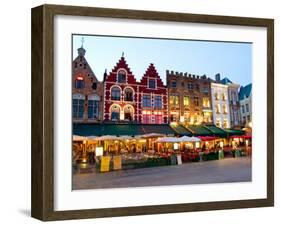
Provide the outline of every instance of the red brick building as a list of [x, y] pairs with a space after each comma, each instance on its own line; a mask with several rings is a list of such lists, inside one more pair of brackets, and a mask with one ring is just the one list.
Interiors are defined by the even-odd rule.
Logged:
[[163, 83], [160, 77], [153, 64], [150, 64], [148, 68], [142, 78], [139, 84], [139, 109], [141, 109], [141, 114], [140, 121], [144, 124], [157, 124], [168, 123], [168, 92], [167, 88]]
[[145, 124], [157, 124], [168, 123], [168, 108], [167, 101], [168, 95], [166, 85], [165, 87], [153, 64], [150, 65], [139, 83], [137, 82], [124, 57], [122, 56], [120, 60], [109, 74], [104, 76], [104, 121], [132, 121]]
[[97, 80], [96, 76], [92, 70], [85, 57], [86, 50], [81, 46], [78, 50], [78, 55], [72, 63], [72, 117], [74, 122], [95, 122], [103, 120], [102, 110], [103, 106], [103, 84]]
[[138, 84], [135, 78], [127, 64], [123, 55], [119, 61], [110, 73], [109, 75], [105, 75], [104, 80], [104, 121], [139, 121], [140, 114], [140, 110], [138, 108]]

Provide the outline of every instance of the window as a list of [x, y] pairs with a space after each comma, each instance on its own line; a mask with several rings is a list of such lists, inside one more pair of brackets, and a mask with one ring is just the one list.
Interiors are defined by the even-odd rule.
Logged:
[[179, 115], [177, 114], [171, 114], [170, 119], [171, 122], [178, 122], [179, 120]]
[[228, 124], [227, 119], [224, 119], [223, 122], [223, 128], [228, 128]]
[[143, 111], [142, 114], [142, 123], [146, 124], [150, 124], [151, 122], [151, 115], [150, 111]]
[[155, 117], [155, 124], [162, 124], [162, 115], [160, 114], [156, 114]]
[[197, 90], [201, 89], [199, 88], [199, 84], [195, 84], [196, 91]]
[[120, 100], [120, 88], [118, 87], [113, 87], [111, 90], [111, 100]]
[[184, 96], [184, 107], [188, 107], [189, 105], [189, 96]]
[[127, 101], [133, 101], [133, 90], [130, 88], [126, 88], [125, 91], [124, 100]]
[[199, 105], [199, 97], [196, 97], [195, 95], [194, 100], [194, 105], [198, 107]]
[[250, 122], [250, 115], [248, 115], [247, 118], [247, 122]]
[[209, 92], [209, 88], [207, 87], [203, 87], [202, 91], [204, 94], [208, 94]]
[[119, 70], [118, 73], [118, 83], [125, 83], [126, 81], [126, 71], [124, 70]]
[[172, 81], [171, 86], [173, 87], [171, 88], [176, 88], [177, 86], [177, 82], [176, 81]]
[[203, 97], [203, 107], [209, 108], [210, 106], [210, 102], [209, 98], [205, 97]]
[[219, 97], [218, 93], [213, 94], [215, 95], [215, 100], [219, 100]]
[[128, 121], [132, 121], [133, 119], [133, 107], [129, 106], [127, 106], [126, 108], [125, 106], [124, 113], [124, 119]]
[[75, 81], [75, 88], [78, 89], [83, 89], [85, 85], [84, 80], [84, 78], [80, 76], [78, 76]]
[[149, 95], [143, 95], [142, 104], [143, 102], [143, 107], [151, 107], [151, 96]]
[[120, 120], [120, 107], [116, 105], [115, 105], [111, 107], [111, 120], [115, 121]]
[[246, 112], [249, 112], [249, 106], [250, 105], [246, 104]]
[[219, 119], [216, 120], [216, 125], [217, 127], [221, 127], [221, 124]]
[[220, 105], [218, 104], [216, 104], [216, 113], [219, 114], [220, 112]]
[[225, 101], [226, 99], [226, 94], [224, 92], [222, 95], [222, 100]]
[[86, 69], [87, 68], [87, 64], [85, 63], [84, 62], [84, 67], [82, 68]]
[[95, 100], [88, 100], [88, 118], [90, 119], [94, 119], [92, 118], [97, 119], [99, 116], [99, 101]]
[[95, 90], [97, 89], [97, 84], [98, 83], [94, 82], [92, 84], [92, 89]]
[[75, 97], [74, 97], [72, 102], [73, 112], [73, 118], [80, 119], [82, 119], [84, 114], [84, 104], [85, 102], [84, 97], [79, 98]]
[[155, 79], [149, 79], [149, 88], [155, 89], [156, 87], [156, 83]]
[[78, 65], [76, 61], [74, 65], [76, 65], [73, 67], [77, 68]]
[[162, 108], [162, 97], [160, 96], [154, 96], [154, 107], [157, 108]]
[[242, 113], [245, 113], [245, 107], [246, 106], [242, 105]]
[[243, 124], [247, 123], [246, 122], [246, 116], [243, 116]]
[[188, 83], [187, 86], [188, 90], [193, 90], [193, 86], [194, 88], [193, 83]]
[[223, 106], [223, 113], [226, 114], [227, 114], [227, 107], [225, 103]]
[[169, 103], [172, 109], [173, 108], [178, 108], [179, 106], [179, 96], [174, 94], [175, 95], [172, 94], [171, 96], [170, 94]]

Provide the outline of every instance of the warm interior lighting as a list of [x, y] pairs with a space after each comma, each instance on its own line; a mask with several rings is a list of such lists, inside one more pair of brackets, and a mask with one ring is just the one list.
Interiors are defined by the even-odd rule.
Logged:
[[82, 81], [80, 80], [84, 80], [83, 77], [79, 76], [75, 79]]
[[98, 156], [103, 156], [103, 147], [96, 147], [95, 151], [95, 155]]

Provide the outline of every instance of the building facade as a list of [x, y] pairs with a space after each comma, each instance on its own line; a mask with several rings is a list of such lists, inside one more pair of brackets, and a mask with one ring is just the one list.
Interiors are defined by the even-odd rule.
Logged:
[[128, 66], [124, 57], [122, 56], [119, 61], [113, 69], [109, 74], [104, 76], [104, 121], [121, 121], [136, 122], [140, 121], [141, 117], [141, 110], [139, 109], [138, 84], [133, 74]]
[[150, 64], [147, 70], [139, 82], [138, 83], [128, 65], [123, 55], [109, 75], [105, 75], [104, 82], [104, 121], [115, 121], [119, 122], [121, 121], [134, 122], [146, 124], [159, 124], [168, 123], [168, 110], [167, 97], [168, 95], [167, 90], [153, 64]]
[[211, 85], [212, 102], [213, 116], [213, 121], [215, 125], [221, 128], [230, 128], [230, 121], [229, 106], [228, 87], [229, 86], [219, 83], [212, 82]]
[[72, 63], [72, 114], [73, 122], [92, 122], [101, 121], [103, 118], [102, 112], [103, 104], [103, 83], [99, 82], [97, 78], [93, 72], [85, 57], [86, 50], [82, 46], [78, 50], [78, 55]]
[[144, 124], [164, 124], [168, 123], [168, 90], [166, 86], [165, 86], [153, 64], [150, 64], [149, 66], [139, 83], [138, 90], [138, 94], [139, 104], [138, 108], [141, 109], [140, 121]]
[[221, 83], [228, 86], [229, 107], [230, 121], [230, 127], [233, 128], [241, 126], [240, 104], [239, 101], [239, 89], [240, 85], [234, 83], [230, 80], [227, 78], [225, 78], [221, 80]]
[[207, 123], [212, 123], [212, 113], [211, 90], [211, 82], [212, 80], [204, 75], [203, 76], [193, 75], [185, 73], [181, 73], [167, 70], [166, 75], [168, 92], [169, 104], [169, 122], [179, 122], [183, 124], [188, 125]]
[[249, 84], [245, 86], [246, 87], [241, 86], [239, 91], [239, 95], [240, 109], [241, 119], [242, 125], [247, 127], [251, 127], [252, 119], [252, 84]]

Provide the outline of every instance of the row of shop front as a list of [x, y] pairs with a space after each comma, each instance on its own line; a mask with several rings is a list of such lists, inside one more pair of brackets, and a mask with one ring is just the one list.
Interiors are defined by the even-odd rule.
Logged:
[[180, 164], [187, 161], [196, 161], [212, 159], [218, 159], [225, 155], [233, 156], [237, 156], [237, 152], [247, 155], [251, 154], [251, 135], [246, 135], [244, 130], [224, 130], [213, 125], [195, 126], [186, 127], [182, 125], [153, 125], [131, 124], [104, 124], [73, 124], [73, 165], [82, 164], [96, 165], [101, 172], [105, 171], [130, 168], [163, 165]]

